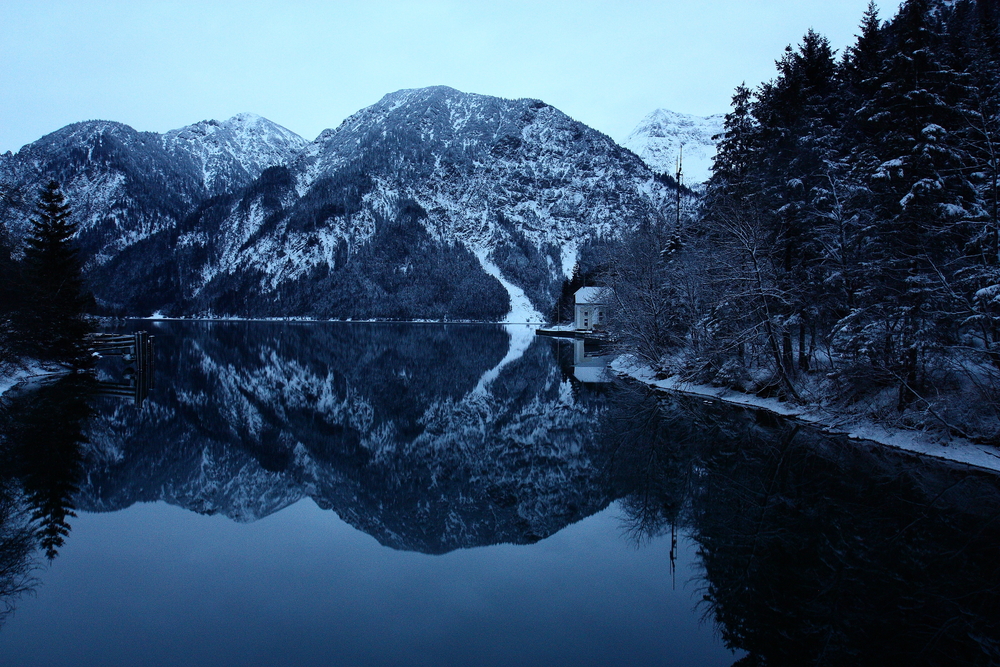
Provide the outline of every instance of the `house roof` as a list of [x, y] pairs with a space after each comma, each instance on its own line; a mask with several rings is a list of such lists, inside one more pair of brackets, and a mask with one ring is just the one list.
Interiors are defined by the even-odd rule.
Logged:
[[575, 293], [575, 304], [604, 304], [607, 300], [606, 290], [608, 289], [604, 287], [581, 287]]

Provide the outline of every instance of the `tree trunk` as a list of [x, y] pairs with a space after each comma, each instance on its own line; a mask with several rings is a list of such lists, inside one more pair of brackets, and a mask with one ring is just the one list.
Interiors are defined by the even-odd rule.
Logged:
[[798, 342], [799, 350], [798, 366], [801, 371], [808, 372], [810, 368], [810, 353], [806, 346], [806, 327], [805, 320], [800, 315], [799, 338]]

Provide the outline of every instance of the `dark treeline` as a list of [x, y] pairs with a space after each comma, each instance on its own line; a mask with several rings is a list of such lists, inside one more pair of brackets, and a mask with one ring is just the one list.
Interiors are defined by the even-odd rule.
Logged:
[[1000, 431], [1000, 226], [997, 215], [1000, 136], [1000, 7], [994, 2], [907, 0], [892, 21], [881, 22], [873, 2], [862, 19], [856, 43], [838, 56], [824, 37], [810, 29], [797, 48], [788, 47], [777, 63], [778, 76], [753, 91], [741, 85], [735, 92], [698, 222], [685, 229], [643, 229], [622, 252], [614, 278], [623, 303], [621, 325], [626, 341], [651, 362], [697, 380], [794, 400], [835, 399], [881, 418], [942, 425], [954, 433], [996, 440]]
[[0, 363], [14, 363], [26, 359], [67, 364], [76, 367], [83, 365], [87, 358], [83, 339], [92, 327], [85, 313], [93, 307], [93, 298], [86, 289], [82, 275], [82, 264], [74, 239], [76, 228], [58, 183], [53, 180], [41, 191], [29, 235], [22, 247], [16, 248], [0, 226], [0, 351]]

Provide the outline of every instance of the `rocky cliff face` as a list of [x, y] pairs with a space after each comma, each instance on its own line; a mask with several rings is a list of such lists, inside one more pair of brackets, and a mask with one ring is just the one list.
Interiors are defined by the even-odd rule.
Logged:
[[222, 122], [211, 120], [167, 132], [162, 137], [162, 143], [167, 152], [179, 162], [192, 164], [197, 175], [200, 171], [202, 185], [209, 196], [215, 196], [243, 188], [261, 175], [266, 168], [288, 163], [308, 142], [296, 134], [268, 120], [254, 114], [243, 113]]
[[153, 313], [342, 318], [472, 319], [530, 321], [548, 311], [583, 246], [614, 239], [626, 228], [659, 219], [671, 197], [644, 163], [606, 137], [538, 100], [507, 100], [435, 87], [391, 94], [308, 143], [267, 120], [247, 114], [222, 122], [206, 121], [161, 136], [102, 121], [72, 125], [0, 159], [0, 185], [16, 202], [0, 218], [17, 235], [25, 233], [37, 188], [51, 177], [61, 181], [81, 228], [80, 238], [92, 287], [105, 310], [136, 315]]

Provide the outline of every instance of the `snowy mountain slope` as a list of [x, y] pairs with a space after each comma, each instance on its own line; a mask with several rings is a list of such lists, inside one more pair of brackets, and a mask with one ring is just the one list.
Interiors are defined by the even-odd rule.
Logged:
[[683, 182], [688, 185], [703, 183], [710, 177], [712, 163], [715, 153], [715, 142], [712, 137], [722, 132], [724, 119], [722, 114], [702, 117], [679, 113], [663, 109], [657, 109], [644, 118], [628, 136], [623, 145], [638, 155], [654, 172], [672, 175], [676, 174], [677, 160], [683, 145]]
[[286, 163], [309, 142], [298, 135], [260, 116], [249, 113], [242, 113], [224, 121], [210, 120], [167, 132], [161, 137], [167, 153], [190, 159], [202, 176], [202, 182], [209, 194], [214, 196], [245, 186], [258, 177], [266, 168]]
[[0, 208], [0, 221], [17, 237], [26, 232], [41, 187], [52, 178], [60, 182], [80, 230], [79, 241], [90, 266], [99, 265], [122, 250], [156, 232], [183, 215], [204, 197], [203, 187], [190, 162], [174, 158], [164, 150], [159, 135], [137, 131], [123, 124], [105, 121], [88, 121], [67, 126], [23, 147], [15, 154], [0, 157], [0, 187], [11, 205]]
[[[437, 87], [396, 92], [345, 120], [337, 129], [324, 131], [289, 168], [290, 185], [270, 207], [258, 199], [224, 203], [227, 210], [212, 213], [226, 219], [213, 241], [216, 251], [204, 270], [205, 286], [192, 294], [208, 305], [218, 302], [216, 278], [223, 287], [268, 298], [302, 281], [325, 281], [323, 291], [336, 293], [348, 288], [336, 273], [357, 258], [361, 248], [386, 244], [379, 234], [396, 226], [431, 246], [458, 248], [481, 260], [479, 270], [466, 267], [454, 279], [463, 280], [497, 267], [501, 284], [510, 283], [508, 302], [523, 292], [536, 311], [548, 312], [562, 279], [571, 272], [579, 246], [593, 239], [615, 239], [625, 228], [659, 217], [670, 193], [639, 160], [606, 137], [537, 100], [508, 100]], [[387, 259], [403, 274], [423, 258], [399, 251]], [[334, 308], [320, 309], [317, 316], [346, 316]], [[269, 312], [259, 298], [250, 311]]]
[[662, 218], [673, 201], [667, 188], [641, 160], [603, 135], [538, 100], [509, 100], [436, 87], [394, 92], [308, 143], [267, 120], [246, 113], [223, 122], [207, 121], [159, 135], [101, 121], [72, 125], [0, 159], [0, 187], [17, 201], [0, 215], [16, 239], [25, 233], [39, 187], [51, 177], [61, 181], [78, 222], [90, 285], [105, 313], [147, 315], [157, 311], [175, 315], [306, 316], [319, 318], [538, 321], [548, 313], [582, 249], [615, 239], [626, 229]]
[[60, 182], [80, 229], [82, 249], [98, 264], [122, 249], [176, 223], [207, 197], [248, 185], [268, 167], [288, 162], [306, 142], [300, 137], [257, 115], [241, 114], [226, 121], [206, 121], [161, 135], [137, 131], [126, 125], [108, 121], [89, 121], [69, 125], [21, 148], [17, 153], [0, 156], [0, 185], [13, 206], [0, 213], [0, 218], [17, 235], [23, 233], [31, 216], [40, 188], [52, 178]]

